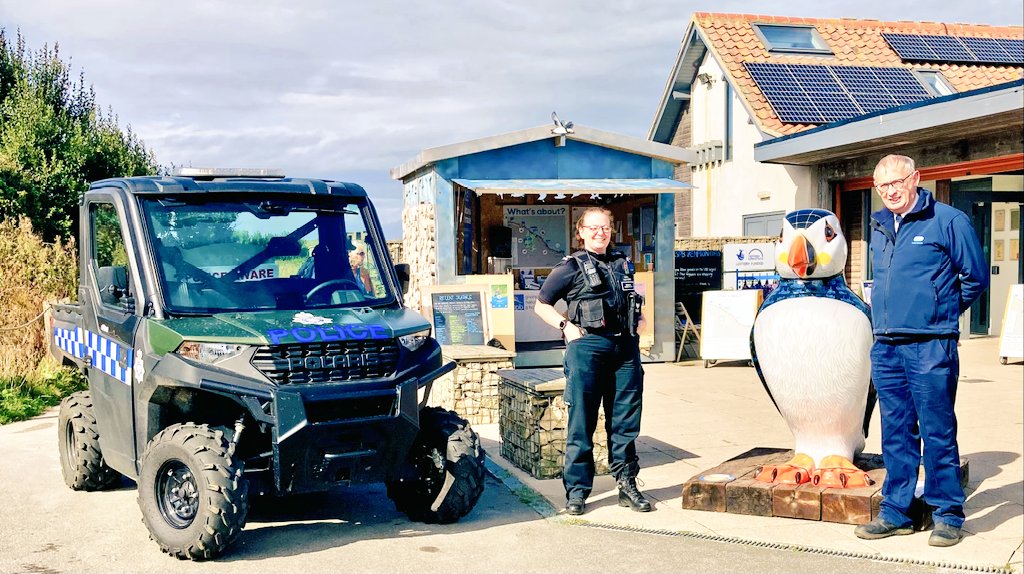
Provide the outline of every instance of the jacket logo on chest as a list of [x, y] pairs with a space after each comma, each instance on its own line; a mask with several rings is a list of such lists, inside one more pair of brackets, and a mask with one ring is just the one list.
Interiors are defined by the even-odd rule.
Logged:
[[923, 244], [924, 240], [925, 239], [923, 235], [918, 235], [913, 237], [913, 241], [912, 239], [913, 244]]

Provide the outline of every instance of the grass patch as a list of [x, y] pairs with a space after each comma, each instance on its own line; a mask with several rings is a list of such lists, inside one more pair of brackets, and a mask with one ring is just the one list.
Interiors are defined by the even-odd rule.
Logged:
[[88, 388], [87, 381], [81, 373], [75, 370], [56, 366], [51, 360], [44, 360], [35, 371], [27, 376], [9, 376], [0, 378], [0, 425], [31, 418], [39, 414], [47, 408], [59, 404], [62, 398], [74, 392]]

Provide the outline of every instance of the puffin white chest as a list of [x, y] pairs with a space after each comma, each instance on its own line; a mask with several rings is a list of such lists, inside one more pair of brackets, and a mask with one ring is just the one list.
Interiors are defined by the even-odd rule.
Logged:
[[830, 454], [840, 454], [863, 447], [863, 425], [870, 375], [869, 353], [872, 340], [870, 321], [859, 309], [845, 302], [821, 297], [799, 297], [778, 302], [762, 310], [754, 322], [753, 337], [756, 355], [766, 385], [795, 438], [799, 450], [816, 458]]

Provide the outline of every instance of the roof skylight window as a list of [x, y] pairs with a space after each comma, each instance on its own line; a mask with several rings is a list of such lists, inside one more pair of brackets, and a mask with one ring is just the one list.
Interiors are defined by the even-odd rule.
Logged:
[[752, 26], [767, 49], [771, 52], [792, 53], [833, 54], [828, 45], [813, 26], [777, 25], [760, 23]]
[[931, 93], [937, 96], [946, 96], [957, 92], [938, 70], [922, 70], [918, 69], [913, 71]]

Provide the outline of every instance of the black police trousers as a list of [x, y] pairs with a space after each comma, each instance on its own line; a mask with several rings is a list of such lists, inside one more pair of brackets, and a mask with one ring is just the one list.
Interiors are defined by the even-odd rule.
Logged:
[[603, 404], [609, 448], [609, 466], [616, 479], [636, 476], [640, 470], [634, 441], [639, 436], [642, 406], [643, 376], [637, 338], [628, 335], [608, 336], [600, 334], [588, 334], [567, 344], [564, 360], [566, 383], [565, 398], [568, 408], [567, 432], [563, 478], [567, 499], [577, 497], [585, 500], [592, 490], [595, 471], [593, 451], [593, 437], [597, 423], [599, 406]]

